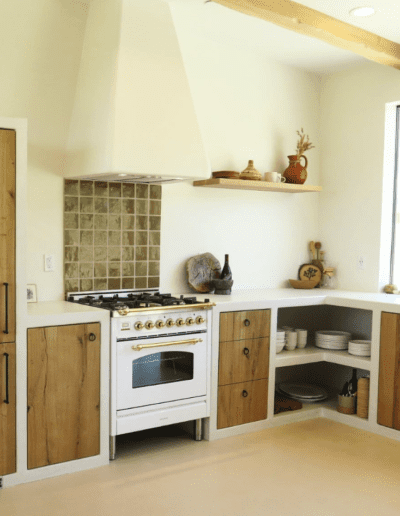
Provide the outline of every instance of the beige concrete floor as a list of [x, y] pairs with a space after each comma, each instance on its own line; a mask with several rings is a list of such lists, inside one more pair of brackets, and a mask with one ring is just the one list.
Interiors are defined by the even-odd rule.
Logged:
[[164, 428], [162, 435], [143, 433], [119, 437], [116, 461], [105, 467], [4, 489], [0, 493], [0, 516], [88, 516], [92, 515], [101, 516], [179, 516], [183, 515], [222, 516], [346, 516], [371, 515], [400, 516], [400, 443], [324, 419], [317, 419], [212, 442], [194, 442], [187, 435]]

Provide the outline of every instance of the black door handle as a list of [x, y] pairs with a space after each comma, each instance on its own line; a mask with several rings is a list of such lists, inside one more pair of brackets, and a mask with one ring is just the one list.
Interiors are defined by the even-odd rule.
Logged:
[[4, 335], [5, 334], [9, 334], [8, 325], [8, 288], [9, 284], [7, 283], [3, 283], [3, 284], [5, 287], [5, 330], [3, 330]]
[[9, 355], [8, 353], [4, 353], [4, 356], [6, 360], [6, 372], [5, 376], [6, 384], [6, 392], [5, 390], [6, 395], [5, 398], [4, 403], [9, 404]]

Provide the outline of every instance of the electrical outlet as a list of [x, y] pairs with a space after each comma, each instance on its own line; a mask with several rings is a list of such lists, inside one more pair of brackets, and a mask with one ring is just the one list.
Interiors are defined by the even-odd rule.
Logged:
[[357, 265], [359, 270], [364, 270], [365, 268], [365, 260], [366, 262], [365, 256], [359, 256], [357, 259]]
[[55, 270], [55, 262], [54, 255], [49, 254], [45, 254], [44, 257], [44, 268], [45, 272], [50, 272]]

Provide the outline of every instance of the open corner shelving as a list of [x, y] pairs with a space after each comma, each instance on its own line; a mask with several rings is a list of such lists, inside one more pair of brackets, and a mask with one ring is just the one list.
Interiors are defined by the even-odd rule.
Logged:
[[322, 191], [322, 187], [318, 186], [280, 183], [275, 183], [263, 181], [232, 179], [218, 178], [209, 178], [211, 179], [194, 181], [192, 186], [199, 187], [233, 189], [242, 190], [265, 191], [291, 193], [295, 193], [318, 192]]

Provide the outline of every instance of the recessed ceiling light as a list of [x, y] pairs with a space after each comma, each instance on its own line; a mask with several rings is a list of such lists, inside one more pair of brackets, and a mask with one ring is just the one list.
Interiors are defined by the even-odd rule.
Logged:
[[372, 7], [359, 7], [352, 9], [350, 12], [351, 15], [359, 17], [366, 17], [375, 14], [375, 9]]
[[117, 175], [120, 177], [125, 177], [128, 175], [125, 173], [121, 173]]

